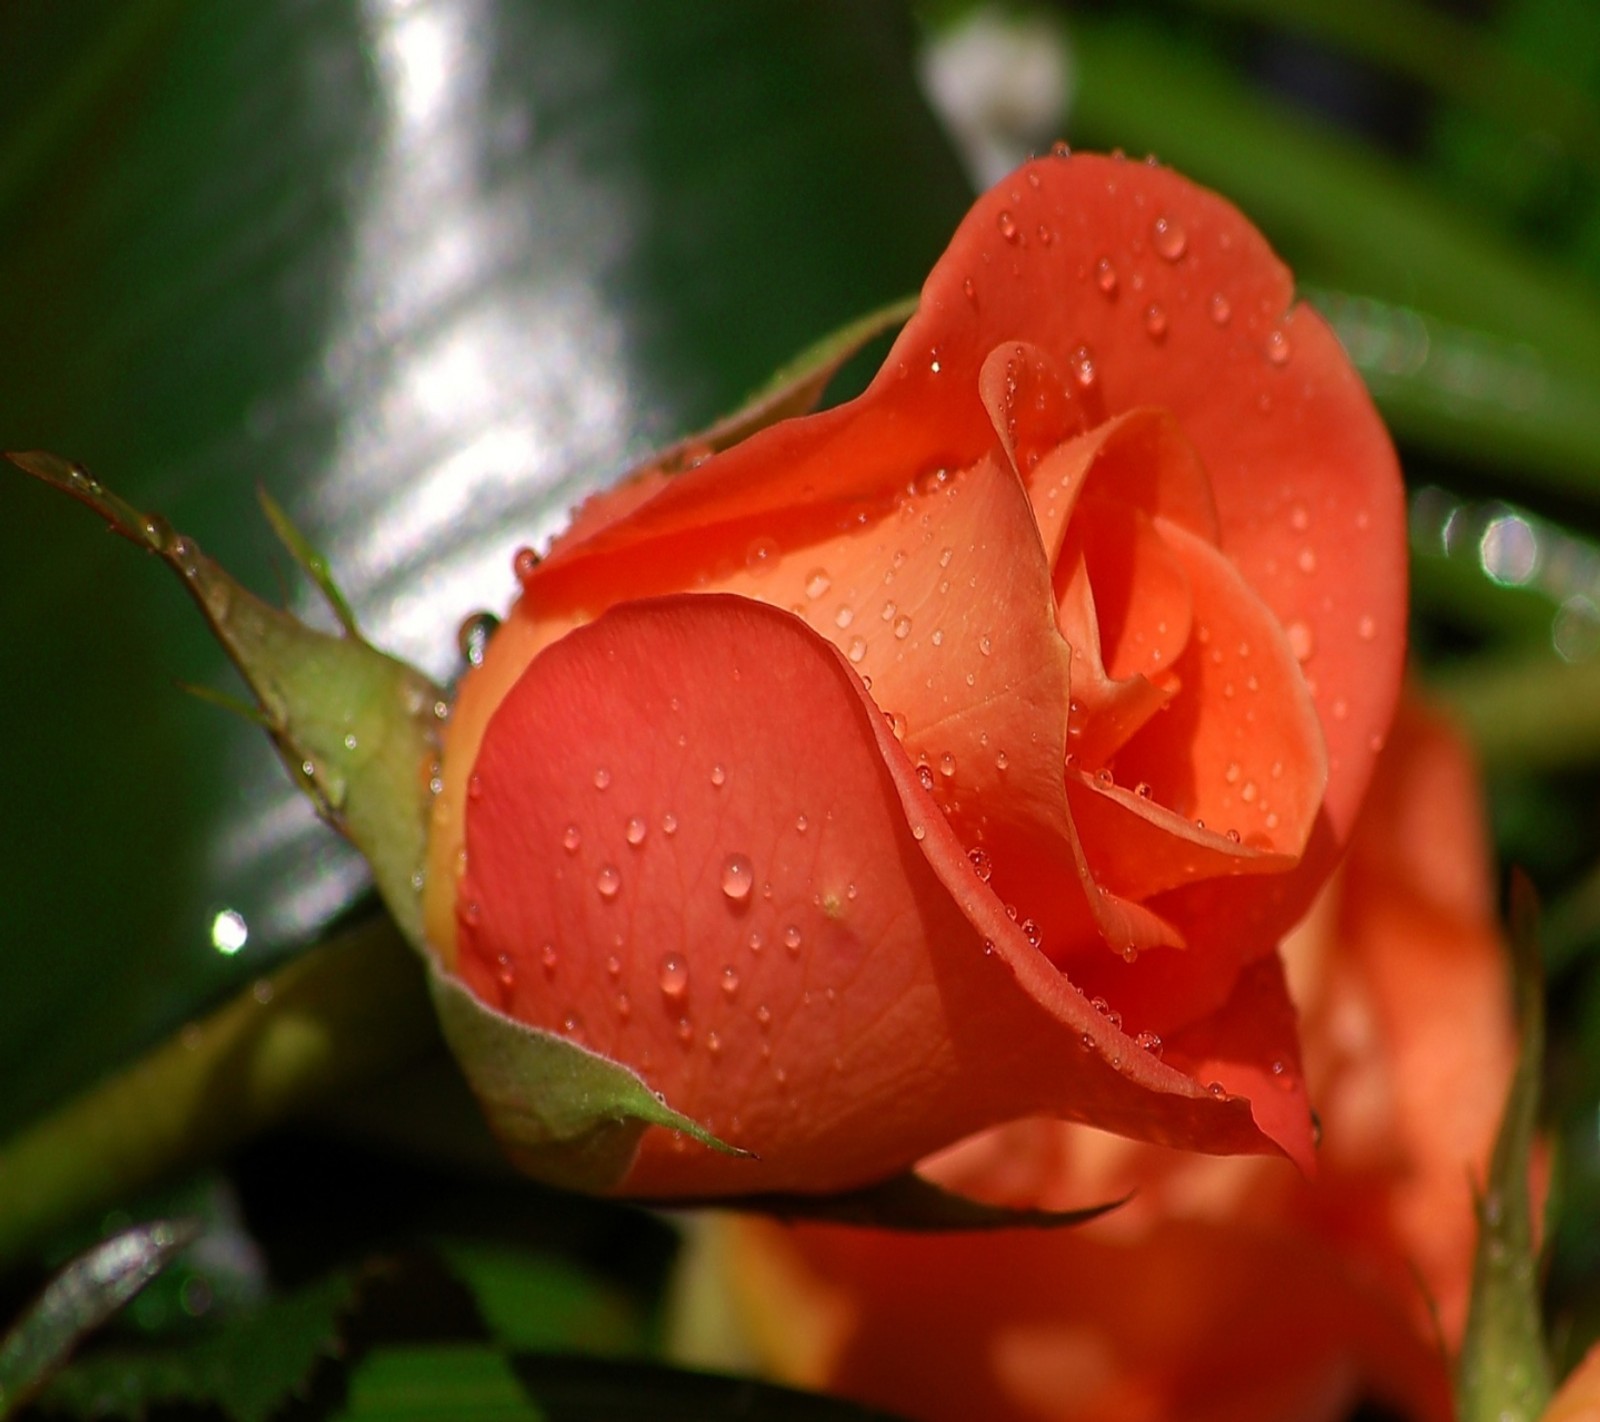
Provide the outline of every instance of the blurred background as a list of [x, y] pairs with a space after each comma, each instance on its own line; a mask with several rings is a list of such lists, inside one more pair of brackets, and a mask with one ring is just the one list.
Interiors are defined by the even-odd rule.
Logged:
[[[195, 537], [245, 582], [317, 617], [256, 505], [263, 486], [326, 555], [371, 639], [446, 681], [459, 672], [461, 620], [510, 600], [514, 549], [549, 539], [572, 503], [662, 443], [710, 423], [811, 340], [918, 286], [975, 192], [1054, 139], [1157, 157], [1233, 199], [1264, 230], [1347, 345], [1397, 435], [1411, 494], [1416, 674], [1459, 712], [1483, 755], [1500, 862], [1525, 866], [1544, 897], [1552, 1030], [1544, 1111], [1559, 1148], [1547, 1304], [1557, 1356], [1570, 1361], [1600, 1325], [1600, 777], [1600, 11], [1586, 0], [1185, 0], [992, 6], [885, 0], [725, 0], [679, 7], [628, 0], [74, 0], [12, 0], [0, 10], [0, 446], [58, 450]], [[177, 687], [237, 685], [178, 586], [68, 504], [17, 475], [0, 478], [0, 743], [0, 1130], [13, 1130], [371, 907], [364, 870], [292, 790], [260, 732]], [[673, 1233], [655, 1218], [468, 1172], [416, 1144], [449, 1133], [451, 1161], [477, 1149], [444, 1118], [398, 1142], [381, 1121], [273, 1135], [172, 1199], [211, 1222], [204, 1248], [138, 1302], [121, 1328], [166, 1342], [167, 1382], [90, 1380], [79, 1401], [218, 1400], [200, 1363], [223, 1342], [253, 1359], [255, 1394], [220, 1399], [239, 1417], [301, 1388], [324, 1413], [378, 1417], [393, 1378], [510, 1391], [504, 1358], [537, 1346], [647, 1356], [657, 1342]], [[430, 1350], [443, 1338], [481, 1343], [455, 1378]], [[37, 1274], [3, 1295], [13, 1313]]]

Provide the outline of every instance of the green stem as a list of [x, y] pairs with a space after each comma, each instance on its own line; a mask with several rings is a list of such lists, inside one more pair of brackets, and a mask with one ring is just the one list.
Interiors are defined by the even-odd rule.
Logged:
[[420, 966], [387, 917], [369, 922], [307, 953], [198, 1023], [192, 1024], [142, 1058], [0, 1145], [0, 1265], [17, 1261], [72, 1221], [219, 1156], [260, 1132], [338, 1092], [376, 1081], [439, 1041]]
[[1436, 675], [1430, 682], [1431, 690], [1454, 714], [1473, 739], [1487, 766], [1541, 769], [1600, 761], [1600, 657], [1569, 665], [1546, 652], [1481, 657]]

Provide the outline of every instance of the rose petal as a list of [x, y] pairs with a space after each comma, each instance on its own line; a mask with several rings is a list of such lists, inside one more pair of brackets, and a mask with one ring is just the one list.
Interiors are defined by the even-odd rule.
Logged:
[[[1365, 391], [1325, 323], [1304, 306], [1291, 307], [1292, 279], [1261, 237], [1232, 205], [1158, 166], [1085, 155], [1034, 162], [979, 199], [924, 288], [922, 304], [891, 355], [891, 366], [921, 377], [926, 407], [939, 399], [913, 358], [932, 344], [945, 353], [943, 375], [961, 376], [960, 352], [973, 374], [997, 339], [1023, 340], [1053, 352], [1081, 350], [1093, 364], [1108, 412], [1151, 406], [1167, 411], [1199, 452], [1215, 493], [1224, 550], [1306, 655], [1329, 752], [1328, 841], [1318, 848], [1318, 878], [1346, 840], [1399, 691], [1405, 616], [1405, 514], [1394, 452]], [[886, 380], [863, 398], [911, 399], [910, 392]]]
[[476, 992], [533, 1025], [563, 1032], [636, 1069], [676, 1107], [762, 1159], [729, 1161], [652, 1130], [624, 1187], [634, 1194], [840, 1188], [893, 1172], [952, 1137], [1004, 1117], [1045, 1111], [1146, 1138], [1223, 1152], [1267, 1149], [1243, 1102], [1216, 1100], [1194, 1081], [1136, 1046], [1032, 949], [973, 868], [845, 660], [792, 617], [744, 600], [712, 595], [627, 604], [544, 650], [501, 703], [485, 733], [466, 810], [468, 870], [461, 886], [459, 972]]
[[1114, 766], [1119, 783], [1150, 785], [1154, 802], [1218, 831], [1234, 830], [1245, 844], [1292, 856], [1302, 853], [1322, 802], [1328, 772], [1321, 729], [1285, 632], [1232, 566], [1216, 549], [1182, 528], [1163, 526], [1162, 537], [1185, 570], [1193, 600], [1193, 636], [1174, 668], [1184, 693], [1118, 752]]

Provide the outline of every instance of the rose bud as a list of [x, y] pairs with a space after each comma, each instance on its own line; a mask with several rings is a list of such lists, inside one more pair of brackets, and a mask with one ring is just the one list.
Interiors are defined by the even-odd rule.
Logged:
[[[630, 1070], [671, 1107], [750, 1156], [720, 1155], [670, 1129], [643, 1129], [619, 1155], [519, 1153], [536, 1174], [651, 1197], [838, 1190], [885, 1177], [972, 1131], [1027, 1115], [1048, 1115], [1163, 1144], [1216, 1153], [1280, 1151], [1308, 1164], [1313, 1136], [1277, 941], [1308, 905], [1347, 840], [1398, 695], [1405, 612], [1404, 512], [1394, 452], [1363, 388], [1323, 321], [1293, 300], [1290, 275], [1235, 209], [1163, 168], [1109, 158], [1062, 155], [1031, 163], [979, 200], [924, 285], [919, 306], [865, 394], [841, 407], [774, 425], [689, 467], [649, 467], [587, 505], [543, 560], [519, 559], [522, 596], [461, 684], [445, 734], [424, 904], [428, 942], [441, 967], [486, 1009]], [[468, 1062], [499, 1132], [518, 1145], [518, 1110]]]

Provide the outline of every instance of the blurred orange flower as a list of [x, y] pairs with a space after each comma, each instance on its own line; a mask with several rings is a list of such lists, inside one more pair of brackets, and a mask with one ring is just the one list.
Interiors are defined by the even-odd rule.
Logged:
[[1463, 744], [1437, 717], [1411, 706], [1400, 717], [1342, 871], [1285, 947], [1291, 985], [1301, 1007], [1306, 1070], [1324, 1124], [1316, 1176], [1306, 1179], [1281, 1159], [1210, 1159], [1116, 1139], [1086, 1128], [1034, 1120], [991, 1131], [932, 1159], [924, 1169], [950, 1187], [1002, 1203], [1073, 1207], [1136, 1189], [1132, 1202], [1092, 1226], [1073, 1231], [937, 1238], [735, 1219], [718, 1240], [761, 1356], [780, 1375], [922, 1418], [1051, 1419], [1055, 1422], [1332, 1422], [1363, 1398], [1429, 1422], [1450, 1418], [1448, 1362], [1464, 1326], [1475, 1232], [1471, 1181], [1482, 1178], [1515, 1056], [1504, 951], [1494, 912], [1477, 782]]

